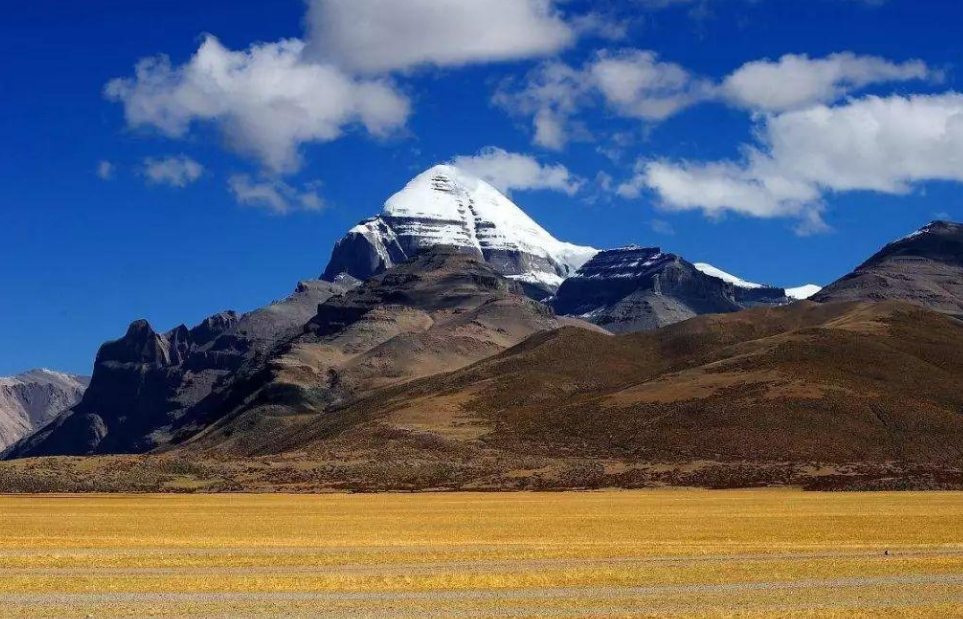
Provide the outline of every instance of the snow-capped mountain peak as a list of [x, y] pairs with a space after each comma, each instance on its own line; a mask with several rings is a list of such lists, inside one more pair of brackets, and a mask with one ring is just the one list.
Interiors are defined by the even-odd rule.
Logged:
[[438, 245], [454, 246], [480, 255], [505, 275], [539, 291], [536, 295], [553, 292], [562, 281], [595, 255], [598, 250], [559, 241], [533, 220], [520, 208], [490, 184], [452, 165], [445, 164], [435, 166], [414, 178], [400, 191], [388, 199], [379, 215], [355, 226], [336, 246], [324, 278], [331, 280], [344, 273], [363, 279], [405, 261], [423, 249]]

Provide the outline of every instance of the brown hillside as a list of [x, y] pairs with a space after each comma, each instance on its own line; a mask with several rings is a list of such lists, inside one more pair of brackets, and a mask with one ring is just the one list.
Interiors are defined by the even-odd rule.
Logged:
[[701, 317], [655, 332], [613, 337], [571, 328], [536, 335], [506, 352], [462, 370], [381, 392], [347, 408], [311, 420], [277, 439], [276, 451], [335, 454], [338, 450], [363, 451], [387, 433], [408, 433], [443, 450], [492, 450], [511, 456], [602, 458], [636, 461], [762, 461], [959, 463], [963, 447], [963, 322], [905, 304], [891, 303], [796, 304], [788, 307]]

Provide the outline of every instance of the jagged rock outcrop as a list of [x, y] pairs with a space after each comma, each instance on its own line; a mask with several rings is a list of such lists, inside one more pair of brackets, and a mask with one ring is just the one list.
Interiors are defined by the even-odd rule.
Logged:
[[481, 257], [503, 275], [521, 283], [528, 294], [537, 299], [545, 298], [555, 291], [562, 282], [595, 254], [596, 250], [558, 241], [500, 192], [489, 184], [451, 165], [438, 165], [421, 174], [386, 202], [380, 215], [362, 222], [350, 230], [336, 245], [322, 279], [333, 281], [344, 274], [363, 280], [403, 263], [424, 249], [444, 245]]
[[790, 302], [783, 289], [761, 286], [756, 288], [740, 287], [717, 276], [709, 275], [677, 255], [662, 252], [660, 248], [630, 246], [601, 252], [579, 270], [577, 274], [564, 282], [551, 302], [557, 313], [581, 317], [616, 333], [655, 329], [703, 314], [732, 312], [759, 305], [776, 306]]
[[887, 245], [854, 270], [812, 297], [817, 302], [902, 300], [953, 316], [963, 317], [963, 224], [941, 221], [935, 221], [908, 236]]
[[44, 369], [36, 369], [11, 377], [0, 377], [0, 451], [50, 422], [60, 413], [78, 402], [89, 384], [89, 377], [72, 375]]
[[316, 312], [318, 304], [345, 290], [342, 286], [322, 281], [310, 281], [299, 284], [294, 294], [284, 300], [242, 316], [230, 311], [213, 315], [192, 329], [182, 325], [166, 333], [157, 333], [146, 320], [132, 322], [123, 338], [104, 344], [98, 352], [90, 385], [81, 400], [36, 433], [10, 448], [7, 457], [50, 455], [82, 455], [102, 453], [137, 453], [151, 450], [170, 441], [176, 428], [186, 423], [199, 404], [217, 390], [225, 388], [243, 364], [265, 357], [278, 343], [297, 335]]

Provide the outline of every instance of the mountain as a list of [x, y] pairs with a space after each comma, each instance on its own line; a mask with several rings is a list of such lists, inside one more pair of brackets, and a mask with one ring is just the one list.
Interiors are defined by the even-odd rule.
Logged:
[[551, 303], [558, 314], [578, 316], [617, 333], [655, 329], [703, 314], [733, 312], [760, 305], [774, 306], [790, 302], [783, 289], [757, 285], [735, 285], [733, 277], [713, 268], [707, 273], [677, 255], [662, 252], [660, 248], [630, 246], [600, 252], [560, 286]]
[[[732, 487], [775, 485], [860, 489], [960, 488], [963, 434], [963, 322], [906, 302], [800, 303], [699, 317], [658, 330], [614, 336], [586, 329], [562, 328], [535, 333], [515, 346], [469, 363], [504, 343], [475, 349], [476, 336], [495, 337], [498, 329], [481, 329], [518, 310], [511, 298], [537, 314], [538, 305], [505, 287], [509, 283], [480, 262], [466, 273], [450, 255], [413, 286], [403, 283], [412, 273], [345, 294], [274, 358], [269, 374], [250, 374], [251, 387], [235, 391], [236, 407], [184, 441], [175, 442], [149, 456], [51, 460], [43, 463], [4, 463], [0, 468], [0, 489], [5, 491], [162, 490], [190, 487], [218, 491], [424, 490], [429, 489], [487, 490], [689, 486]], [[410, 372], [404, 359], [426, 360], [452, 348], [452, 334], [460, 334], [468, 351], [445, 372], [423, 365]], [[402, 303], [386, 312], [375, 310], [356, 320], [365, 298], [397, 295]], [[462, 304], [482, 284], [502, 310], [487, 316], [490, 302]], [[352, 346], [373, 336], [388, 346], [369, 348], [350, 359]], [[430, 297], [457, 282], [453, 295], [439, 301]], [[412, 327], [400, 340], [389, 335], [405, 324]], [[421, 312], [439, 319], [436, 335]], [[316, 371], [332, 380], [318, 389]], [[474, 279], [486, 270], [493, 276], [486, 284]], [[335, 403], [324, 396], [332, 389], [340, 394]]]
[[300, 335], [287, 342], [259, 368], [252, 368], [238, 388], [223, 396], [218, 419], [203, 428], [191, 428], [191, 439], [179, 448], [194, 452], [238, 455], [269, 453], [279, 450], [278, 437], [292, 424], [317, 415], [337, 419], [336, 411], [379, 390], [427, 376], [451, 371], [497, 354], [536, 333], [566, 326], [596, 327], [577, 320], [556, 317], [549, 308], [525, 295], [520, 283], [503, 276], [478, 256], [440, 245], [420, 253], [407, 262], [366, 280], [362, 285], [321, 305]]
[[[738, 289], [753, 290], [761, 290], [765, 289], [774, 290], [779, 290], [771, 286], [746, 281], [738, 277], [724, 271], [708, 263], [695, 263], [694, 266], [700, 271], [710, 276], [715, 277], [732, 284]], [[784, 289], [785, 295], [789, 300], [804, 300], [809, 298], [821, 290], [820, 286], [812, 284], [807, 284], [801, 286]]]
[[935, 221], [908, 236], [887, 245], [852, 272], [824, 289], [813, 297], [813, 301], [824, 302], [859, 300], [875, 301], [884, 300], [901, 300], [917, 304], [936, 311], [956, 316], [963, 316], [963, 224], [941, 221]]
[[195, 454], [213, 450], [229, 453], [271, 450], [274, 436], [292, 421], [334, 409], [381, 388], [465, 366], [514, 345], [537, 332], [581, 322], [556, 318], [550, 309], [524, 295], [520, 284], [501, 275], [479, 256], [443, 246], [428, 250], [346, 292], [327, 282], [304, 283], [296, 295], [284, 303], [240, 319], [157, 334], [144, 322], [134, 323], [124, 338], [101, 347], [90, 390], [82, 402], [30, 440], [16, 446], [9, 457], [73, 454], [134, 453], [181, 448]]
[[242, 316], [230, 311], [213, 315], [191, 329], [182, 325], [166, 333], [157, 333], [146, 320], [132, 322], [123, 338], [103, 344], [98, 352], [89, 387], [81, 400], [42, 429], [11, 448], [8, 455], [80, 455], [96, 453], [136, 453], [150, 450], [169, 441], [174, 428], [187, 422], [197, 406], [217, 390], [233, 380], [236, 372], [246, 363], [263, 358], [276, 344], [297, 334], [316, 311], [318, 304], [345, 290], [341, 285], [318, 281], [300, 283], [295, 292], [286, 299]]
[[[801, 480], [817, 478], [823, 468], [852, 476], [893, 474], [902, 466], [958, 467], [963, 436], [963, 322], [900, 302], [818, 304], [805, 301], [785, 306], [700, 317], [656, 331], [615, 336], [579, 329], [563, 329], [537, 334], [513, 348], [462, 369], [376, 392], [330, 414], [306, 418], [271, 438], [275, 453], [305, 454], [319, 463], [315, 482], [359, 488], [442, 487], [531, 487], [533, 474], [553, 488], [583, 483], [566, 478], [572, 462], [593, 473], [602, 487], [681, 482], [686, 472], [699, 470], [698, 462], [724, 463], [713, 470], [727, 480], [691, 479], [694, 483], [750, 485], [798, 474]], [[377, 479], [371, 476], [373, 462], [386, 462]], [[434, 476], [418, 477], [430, 464]]]
[[60, 413], [78, 402], [89, 383], [89, 378], [56, 372], [45, 369], [36, 369], [11, 377], [0, 377], [0, 451], [27, 435], [48, 423]]
[[542, 299], [553, 293], [565, 278], [571, 275], [595, 254], [596, 250], [559, 241], [536, 223], [509, 199], [489, 184], [452, 165], [438, 165], [417, 176], [402, 190], [387, 200], [380, 215], [362, 222], [350, 230], [336, 245], [322, 279], [333, 281], [345, 275], [363, 280], [405, 262], [422, 250], [435, 246], [450, 246], [483, 258], [500, 273], [519, 282], [532, 297]]

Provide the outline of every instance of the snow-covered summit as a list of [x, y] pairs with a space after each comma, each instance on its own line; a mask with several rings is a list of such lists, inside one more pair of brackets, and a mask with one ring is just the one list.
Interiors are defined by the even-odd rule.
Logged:
[[504, 275], [545, 292], [551, 292], [597, 253], [595, 249], [559, 241], [533, 220], [520, 208], [490, 184], [452, 165], [436, 165], [414, 178], [400, 191], [388, 199], [379, 215], [358, 224], [338, 243], [323, 277], [330, 280], [344, 274], [363, 279], [405, 261], [421, 250], [438, 245], [447, 245], [478, 253]]
[[482, 250], [517, 250], [553, 259], [572, 268], [573, 272], [598, 252], [593, 248], [577, 246], [557, 240], [501, 192], [485, 181], [449, 164], [435, 166], [414, 178], [406, 187], [388, 199], [381, 214], [382, 217], [422, 219], [438, 222], [452, 222], [455, 226], [442, 228], [438, 241], [458, 245], [470, 245]]

